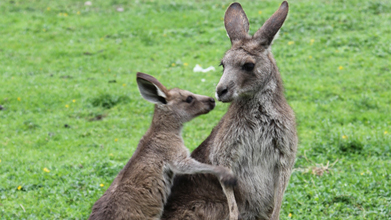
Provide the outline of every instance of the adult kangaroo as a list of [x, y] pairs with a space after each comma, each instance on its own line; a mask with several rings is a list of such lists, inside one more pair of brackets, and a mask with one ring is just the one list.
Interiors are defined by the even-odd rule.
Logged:
[[295, 117], [283, 94], [283, 83], [271, 51], [271, 45], [274, 37], [283, 24], [288, 12], [288, 4], [285, 0], [278, 9], [253, 36], [248, 35], [249, 24], [245, 13], [239, 3], [234, 3], [230, 5], [225, 14], [224, 22], [226, 30], [231, 41], [231, 48], [225, 54], [221, 62], [224, 69], [223, 74], [216, 88], [216, 96], [219, 101], [231, 103], [227, 112], [205, 141], [197, 148], [193, 152], [190, 156], [201, 162], [226, 167], [232, 170], [238, 180], [237, 187], [231, 188], [221, 187], [218, 179], [211, 175], [204, 174], [190, 175], [180, 175], [175, 178], [173, 187], [164, 211], [162, 219], [204, 219], [217, 220], [231, 218], [230, 213], [235, 211], [235, 204], [229, 198], [230, 193], [234, 194], [241, 219], [251, 220], [270, 219], [278, 219], [284, 192], [287, 186], [295, 160], [298, 139], [296, 132]]

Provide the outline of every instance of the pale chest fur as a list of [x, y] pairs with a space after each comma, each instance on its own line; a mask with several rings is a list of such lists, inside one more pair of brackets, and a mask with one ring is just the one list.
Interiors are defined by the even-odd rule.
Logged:
[[259, 217], [267, 219], [270, 214], [267, 210], [273, 210], [272, 206], [274, 198], [276, 173], [280, 167], [288, 165], [284, 158], [286, 158], [287, 149], [293, 148], [290, 145], [294, 144], [289, 133], [290, 127], [290, 122], [281, 120], [277, 117], [263, 114], [259, 111], [247, 112], [243, 112], [233, 116], [228, 115], [213, 141], [210, 157], [212, 164], [225, 166], [231, 168], [238, 179], [238, 185], [235, 189], [235, 195], [239, 209], [242, 211], [243, 218], [248, 219], [255, 218], [254, 214]]
[[226, 117], [222, 125], [218, 131], [213, 141], [210, 158], [213, 164], [217, 164], [229, 167], [234, 169], [237, 166], [242, 166], [249, 167], [260, 166], [264, 167], [269, 166], [274, 167], [273, 163], [269, 162], [274, 161], [277, 163], [282, 146], [278, 146], [277, 142], [289, 144], [289, 138], [287, 134], [289, 129], [286, 124], [286, 123], [275, 117], [274, 118], [256, 111]]

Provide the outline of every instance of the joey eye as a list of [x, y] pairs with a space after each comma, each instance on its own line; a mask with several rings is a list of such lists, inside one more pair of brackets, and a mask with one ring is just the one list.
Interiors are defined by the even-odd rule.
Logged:
[[254, 69], [255, 65], [254, 63], [246, 63], [242, 66], [242, 70], [248, 71], [252, 71]]
[[186, 100], [187, 103], [191, 103], [193, 101], [193, 97], [192, 96], [188, 96]]

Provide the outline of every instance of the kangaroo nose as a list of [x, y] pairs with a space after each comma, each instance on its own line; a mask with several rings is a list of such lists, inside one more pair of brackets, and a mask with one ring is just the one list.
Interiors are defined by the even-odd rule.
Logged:
[[228, 91], [227, 87], [221, 87], [217, 89], [218, 98], [219, 97], [221, 97], [225, 95]]
[[209, 98], [209, 100], [211, 103], [215, 103], [215, 102], [214, 98]]

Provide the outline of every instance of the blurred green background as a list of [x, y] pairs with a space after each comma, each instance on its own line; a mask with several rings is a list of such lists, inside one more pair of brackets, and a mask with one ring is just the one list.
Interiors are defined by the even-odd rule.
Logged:
[[[178, 87], [200, 94], [212, 96], [221, 75], [220, 60], [230, 44], [223, 25], [224, 13], [231, 1], [176, 1], [152, 0], [148, 1], [96, 0], [89, 3], [83, 1], [5, 0], [0, 3], [0, 219], [87, 219], [94, 203], [105, 191], [136, 149], [138, 142], [149, 126], [154, 106], [142, 99], [137, 90], [135, 76], [137, 71], [153, 75], [169, 88]], [[340, 0], [330, 1], [292, 0], [288, 17], [273, 45], [273, 52], [284, 81], [286, 98], [296, 113], [300, 142], [295, 168], [285, 195], [280, 219], [391, 219], [390, 154], [391, 50], [391, 2], [384, 0]], [[187, 146], [191, 151], [205, 139], [227, 109], [227, 104], [218, 103], [215, 110], [188, 123], [182, 133]], [[254, 33], [278, 8], [281, 2], [269, 0], [257, 1], [240, 1], [250, 21], [250, 32]], [[216, 72], [194, 73], [192, 69], [197, 63], [204, 67], [215, 66]]]

